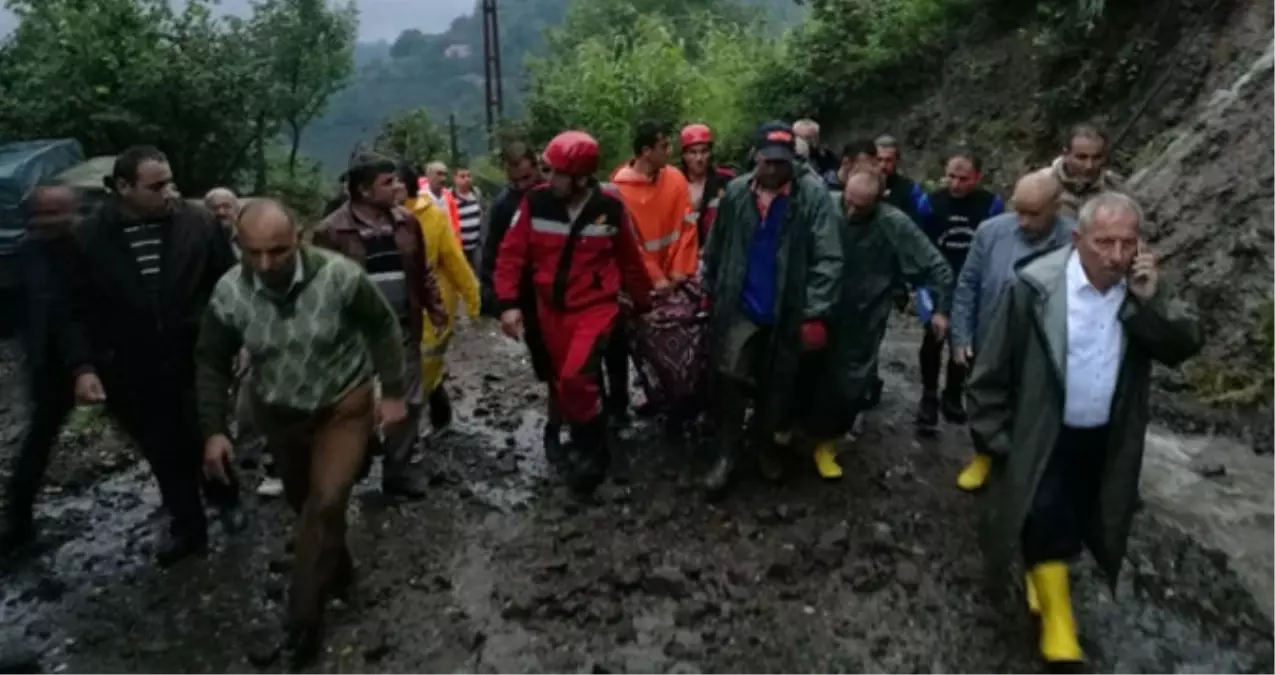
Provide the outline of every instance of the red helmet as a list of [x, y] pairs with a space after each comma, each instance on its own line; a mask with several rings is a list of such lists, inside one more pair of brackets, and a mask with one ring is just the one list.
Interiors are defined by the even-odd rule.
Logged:
[[599, 143], [586, 132], [573, 130], [560, 133], [549, 142], [543, 153], [544, 160], [553, 171], [571, 175], [591, 175], [596, 172], [599, 160]]
[[682, 129], [680, 135], [681, 147], [684, 149], [691, 146], [699, 144], [712, 144], [713, 141], [711, 129], [706, 125], [702, 124], [691, 124]]

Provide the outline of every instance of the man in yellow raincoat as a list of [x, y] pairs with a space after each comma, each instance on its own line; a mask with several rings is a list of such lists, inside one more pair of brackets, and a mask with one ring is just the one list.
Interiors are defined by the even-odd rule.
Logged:
[[476, 320], [480, 311], [480, 293], [478, 281], [453, 231], [448, 213], [431, 199], [419, 197], [419, 172], [409, 164], [402, 163], [400, 173], [405, 192], [402, 196], [402, 205], [416, 216], [424, 236], [426, 263], [436, 273], [448, 319], [444, 328], [438, 329], [427, 321], [421, 336], [422, 385], [428, 396], [430, 421], [433, 429], [440, 429], [450, 424], [452, 417], [452, 406], [442, 383], [445, 371], [445, 353], [452, 336], [459, 300], [463, 299], [467, 315]]

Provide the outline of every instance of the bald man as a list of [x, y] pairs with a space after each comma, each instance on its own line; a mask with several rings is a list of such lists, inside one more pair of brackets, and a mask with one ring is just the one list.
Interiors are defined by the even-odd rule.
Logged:
[[[203, 318], [196, 352], [199, 417], [204, 437], [204, 471], [212, 479], [223, 480], [232, 457], [232, 444], [226, 425], [233, 359], [241, 346], [247, 349], [255, 370], [251, 388], [254, 420], [274, 458], [290, 506], [300, 515], [295, 531], [296, 558], [288, 605], [289, 626], [298, 661], [303, 663], [318, 653], [322, 613], [327, 591], [339, 590], [352, 581], [353, 563], [345, 542], [345, 515], [350, 493], [359, 473], [375, 423], [390, 426], [405, 420], [404, 350], [398, 316], [366, 272], [350, 258], [302, 242], [297, 221], [284, 206], [273, 200], [258, 200], [246, 207], [236, 226], [245, 264], [233, 268], [217, 283]], [[373, 378], [379, 378], [383, 398], [374, 408]]]
[[843, 193], [832, 193], [840, 216], [838, 221], [844, 261], [840, 300], [832, 314], [836, 318], [830, 326], [828, 344], [813, 372], [823, 373], [808, 404], [801, 406], [808, 414], [802, 425], [815, 442], [814, 459], [817, 471], [826, 479], [841, 478], [842, 471], [836, 460], [835, 440], [851, 429], [863, 405], [865, 390], [872, 384], [880, 348], [894, 301], [894, 289], [904, 283], [933, 289], [934, 311], [929, 328], [941, 337], [946, 333], [953, 272], [941, 253], [905, 213], [882, 200], [879, 177], [875, 172], [863, 170], [850, 173]]
[[446, 184], [449, 174], [447, 165], [440, 161], [433, 161], [426, 165], [423, 188], [419, 192], [418, 196], [429, 198], [447, 214], [458, 242], [464, 244], [461, 231], [461, 220], [458, 201], [453, 191], [447, 189]]
[[[1016, 183], [1010, 210], [983, 223], [976, 232], [958, 279], [953, 306], [951, 343], [954, 362], [968, 368], [978, 351], [977, 346], [1004, 292], [1014, 282], [1016, 266], [1027, 257], [1068, 244], [1075, 221], [1057, 213], [1063, 187], [1051, 170], [1043, 169], [1026, 175]], [[990, 459], [984, 450], [983, 439], [974, 433], [975, 457], [958, 477], [958, 485], [965, 490], [976, 490], [982, 486], [990, 468]]]

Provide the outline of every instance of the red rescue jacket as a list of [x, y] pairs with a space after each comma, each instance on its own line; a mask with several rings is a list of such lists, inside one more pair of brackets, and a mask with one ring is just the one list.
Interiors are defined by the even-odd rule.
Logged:
[[570, 221], [565, 203], [553, 195], [548, 185], [541, 184], [527, 192], [500, 247], [495, 268], [494, 283], [497, 300], [502, 310], [517, 308], [524, 270], [529, 268], [533, 289], [541, 305], [557, 311], [570, 311], [605, 302], [615, 302], [622, 288], [639, 304], [645, 304], [651, 290], [635, 235], [621, 200], [613, 190], [596, 187], [575, 221]]

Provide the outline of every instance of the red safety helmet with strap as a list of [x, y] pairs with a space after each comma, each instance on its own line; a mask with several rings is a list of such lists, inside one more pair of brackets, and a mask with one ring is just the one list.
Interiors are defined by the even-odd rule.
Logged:
[[546, 163], [555, 172], [578, 176], [595, 174], [599, 161], [599, 144], [593, 137], [582, 131], [565, 131], [553, 138], [546, 147], [543, 155]]
[[713, 144], [713, 139], [711, 130], [707, 125], [701, 124], [692, 124], [683, 128], [680, 133], [680, 137], [681, 147], [684, 149], [697, 144]]

